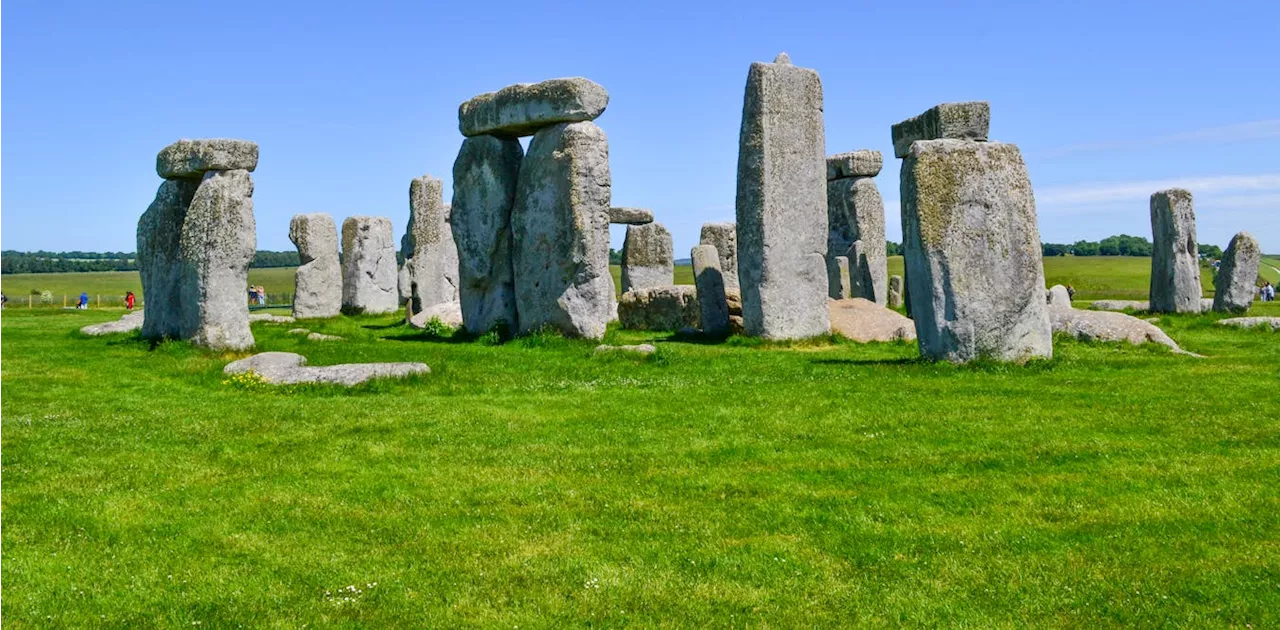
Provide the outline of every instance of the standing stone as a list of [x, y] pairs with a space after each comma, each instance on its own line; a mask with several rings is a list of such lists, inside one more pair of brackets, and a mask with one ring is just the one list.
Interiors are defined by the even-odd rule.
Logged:
[[697, 290], [695, 286], [683, 285], [670, 285], [635, 290], [623, 293], [618, 303], [618, 315], [621, 326], [626, 329], [635, 330], [676, 331], [686, 328], [695, 328], [699, 325], [700, 309], [697, 299]]
[[1195, 313], [1201, 311], [1200, 302], [1202, 293], [1192, 194], [1187, 190], [1175, 188], [1154, 193], [1150, 199], [1150, 214], [1153, 233], [1153, 248], [1149, 298], [1149, 309], [1154, 312], [1178, 312]]
[[1049, 288], [1046, 292], [1046, 302], [1050, 307], [1057, 308], [1073, 308], [1069, 291], [1062, 285], [1058, 284]]
[[503, 137], [528, 136], [546, 127], [562, 123], [594, 120], [606, 109], [609, 98], [606, 89], [584, 77], [549, 79], [533, 84], [517, 84], [472, 98], [459, 106], [459, 128], [463, 136], [493, 135]]
[[634, 289], [674, 285], [674, 265], [673, 240], [669, 231], [660, 223], [653, 222], [641, 225], [628, 225], [621, 255], [621, 286], [624, 293]]
[[737, 228], [736, 223], [731, 222], [703, 223], [700, 234], [700, 244], [711, 245], [716, 248], [719, 258], [720, 267], [726, 290], [735, 290], [739, 289], [737, 245]]
[[851, 296], [849, 256], [835, 256], [830, 259], [831, 261], [828, 267], [830, 292], [829, 296], [833, 299], [847, 299]]
[[902, 307], [904, 302], [903, 297], [903, 277], [898, 275], [894, 275], [889, 277], [888, 302], [888, 307], [892, 309], [897, 309]]
[[412, 308], [415, 313], [436, 305], [458, 300], [458, 278], [459, 258], [450, 223], [449, 207], [443, 203], [441, 180], [428, 176], [412, 179], [409, 192], [410, 204], [410, 216], [406, 236], [412, 255], [407, 257], [405, 266], [409, 268], [408, 278], [411, 282]]
[[343, 284], [336, 224], [327, 213], [297, 214], [290, 221], [289, 237], [299, 252], [300, 264], [295, 275], [295, 291], [292, 312], [294, 318], [325, 318], [339, 315], [342, 304], [342, 290]]
[[[828, 223], [828, 266], [834, 269], [836, 256], [848, 256], [851, 297], [861, 297], [883, 306], [887, 299], [887, 256], [883, 199], [872, 176], [879, 171], [880, 155], [878, 151], [857, 151], [828, 158], [828, 175], [848, 173], [872, 173], [872, 175], [855, 175], [833, 179], [827, 182]], [[836, 287], [832, 285], [833, 297]]]
[[719, 254], [713, 245], [695, 245], [691, 251], [691, 259], [699, 307], [701, 327], [704, 333], [717, 336], [728, 334], [730, 327], [729, 312], [723, 276], [720, 266]]
[[518, 322], [512, 264], [512, 243], [511, 220], [523, 151], [518, 140], [479, 135], [464, 140], [453, 167], [452, 231], [459, 258], [459, 296], [464, 324], [467, 330], [477, 334], [486, 332], [503, 321], [511, 331], [518, 330]]
[[1260, 245], [1248, 232], [1239, 232], [1232, 239], [1220, 262], [1219, 269], [1214, 281], [1215, 291], [1213, 311], [1242, 313], [1248, 310], [1254, 297], [1261, 255]]
[[1045, 295], [1040, 243], [1032, 187], [1019, 149], [1012, 144], [951, 140], [921, 140], [913, 142], [901, 170], [902, 223], [909, 298], [922, 357], [963, 363], [982, 357], [1011, 362], [1052, 355], [1052, 335]]
[[828, 228], [825, 187], [826, 173], [822, 86], [817, 71], [793, 66], [784, 52], [772, 63], [752, 63], [747, 80], [741, 128], [736, 201], [739, 278], [742, 293], [744, 324], [747, 334], [772, 339], [797, 339], [830, 333], [827, 303], [828, 281], [825, 259]]
[[246, 350], [255, 344], [250, 330], [246, 292], [248, 269], [256, 250], [256, 233], [252, 198], [254, 186], [248, 170], [230, 170], [205, 172], [187, 211], [180, 237], [180, 334], [194, 343], [215, 350]]
[[512, 218], [513, 240], [513, 264], [520, 332], [529, 332], [549, 325], [569, 336], [600, 339], [615, 313], [615, 289], [609, 269], [609, 215], [611, 188], [607, 137], [593, 122], [560, 123], [537, 131], [521, 164]]
[[137, 253], [143, 293], [146, 303], [142, 335], [147, 339], [181, 338], [180, 252], [179, 247], [183, 222], [199, 184], [198, 180], [171, 179], [161, 183], [154, 200], [139, 220], [137, 231]]
[[394, 312], [398, 309], [397, 270], [394, 241], [391, 221], [385, 217], [353, 216], [345, 219], [342, 230], [343, 258], [343, 312], [377, 314]]

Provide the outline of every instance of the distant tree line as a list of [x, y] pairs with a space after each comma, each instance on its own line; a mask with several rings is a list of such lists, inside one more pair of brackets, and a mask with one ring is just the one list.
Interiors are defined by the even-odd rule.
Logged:
[[[1125, 256], [1148, 257], [1152, 255], [1152, 243], [1144, 237], [1122, 234], [1108, 237], [1098, 242], [1081, 240], [1071, 244], [1042, 243], [1042, 256]], [[1203, 258], [1221, 258], [1222, 250], [1218, 245], [1198, 244], [1198, 253]]]
[[[46, 251], [24, 252], [5, 250], [0, 253], [0, 274], [117, 271], [136, 271], [137, 267], [136, 252], [107, 252], [103, 253], [74, 251], [64, 252], [50, 252]], [[290, 267], [299, 265], [299, 257], [296, 251], [273, 251], [261, 250], [256, 252], [250, 268]]]

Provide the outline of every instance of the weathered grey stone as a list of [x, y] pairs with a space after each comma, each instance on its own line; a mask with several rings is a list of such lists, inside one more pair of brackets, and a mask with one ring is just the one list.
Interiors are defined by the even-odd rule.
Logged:
[[826, 159], [828, 180], [852, 177], [873, 177], [879, 174], [883, 165], [883, 158], [880, 151], [864, 149], [832, 155]]
[[1063, 285], [1057, 284], [1046, 291], [1046, 303], [1051, 307], [1072, 308], [1071, 298], [1069, 292]]
[[464, 318], [460, 302], [455, 301], [431, 306], [416, 314], [411, 318], [410, 323], [414, 328], [424, 329], [430, 321], [437, 320], [448, 326], [456, 328], [464, 325]]
[[615, 224], [645, 225], [654, 222], [654, 216], [651, 210], [641, 208], [625, 207], [612, 207], [609, 211], [609, 217], [610, 223]]
[[894, 275], [889, 277], [889, 285], [887, 302], [890, 309], [897, 309], [902, 307], [904, 303], [903, 290], [904, 285], [902, 276]]
[[405, 266], [410, 269], [407, 275], [411, 285], [412, 306], [414, 313], [438, 304], [457, 301], [459, 297], [459, 257], [450, 222], [450, 207], [442, 202], [442, 181], [428, 175], [410, 181], [410, 217], [406, 232], [408, 248]]
[[739, 288], [737, 244], [737, 228], [736, 223], [730, 222], [704, 223], [700, 232], [700, 244], [710, 245], [715, 247], [719, 257], [720, 267], [726, 290]]
[[94, 336], [128, 332], [141, 329], [145, 318], [145, 311], [139, 310], [127, 313], [118, 320], [97, 324], [85, 326], [80, 329], [83, 334]]
[[342, 341], [346, 338], [339, 336], [326, 334], [315, 332], [311, 332], [306, 335], [307, 339], [311, 341], [319, 341], [323, 342], [328, 341]]
[[671, 234], [661, 223], [654, 222], [642, 225], [628, 225], [621, 255], [621, 286], [623, 293], [635, 289], [670, 285], [674, 283], [674, 264], [673, 241]]
[[519, 329], [512, 264], [512, 229], [511, 222], [523, 152], [520, 141], [485, 135], [465, 139], [453, 166], [453, 194], [451, 223], [459, 257], [459, 296], [461, 312], [467, 330], [477, 334], [485, 332], [504, 321], [513, 331]]
[[916, 340], [916, 334], [912, 320], [873, 302], [862, 298], [830, 300], [828, 304], [832, 332], [861, 343], [879, 341]]
[[397, 265], [391, 221], [385, 217], [351, 216], [344, 221], [342, 231], [343, 253], [343, 310], [352, 313], [366, 313], [375, 314], [395, 312], [398, 308]]
[[[883, 199], [873, 179], [859, 177], [839, 179], [826, 183], [829, 228], [827, 242], [828, 260], [844, 255], [849, 258], [850, 297], [862, 297], [883, 306], [887, 300], [887, 250]], [[830, 297], [839, 297], [833, 293]]]
[[1255, 293], [1261, 252], [1258, 242], [1248, 232], [1239, 232], [1231, 240], [1221, 259], [1217, 274], [1214, 279], [1215, 291], [1213, 311], [1243, 313], [1250, 307]]
[[227, 374], [253, 372], [269, 384], [290, 384], [313, 383], [336, 384], [350, 387], [375, 378], [400, 377], [420, 373], [429, 373], [430, 369], [426, 364], [414, 362], [392, 363], [366, 363], [344, 364], [316, 367], [307, 366], [305, 357], [295, 353], [281, 352], [266, 352], [229, 363], [223, 370]]
[[745, 328], [750, 335], [773, 339], [793, 339], [829, 334], [828, 286], [825, 257], [828, 226], [825, 189], [826, 175], [822, 84], [816, 71], [787, 63], [752, 63], [747, 79], [740, 136], [736, 203], [739, 282], [742, 291]]
[[1052, 356], [1052, 337], [1045, 296], [1041, 249], [1031, 184], [1019, 150], [1015, 145], [957, 140], [927, 140], [914, 142], [901, 170], [902, 221], [908, 293], [922, 357], [963, 363], [983, 356], [1005, 362]]
[[688, 327], [698, 327], [700, 314], [696, 286], [686, 285], [671, 285], [662, 287], [653, 287], [626, 292], [620, 297], [618, 305], [618, 316], [623, 328], [634, 330], [675, 331]]
[[191, 178], [199, 179], [206, 171], [221, 170], [245, 170], [251, 172], [256, 169], [259, 153], [258, 145], [252, 141], [219, 138], [218, 139], [180, 140], [162, 149], [156, 157], [156, 171], [164, 179]]
[[1149, 298], [1151, 312], [1199, 312], [1202, 293], [1195, 226], [1195, 219], [1192, 196], [1189, 191], [1175, 188], [1154, 193], [1150, 199], [1150, 213], [1153, 235], [1152, 265]]
[[721, 270], [718, 252], [713, 245], [703, 244], [692, 247], [691, 260], [694, 277], [702, 331], [709, 335], [724, 335], [730, 332], [730, 317], [723, 275]]
[[1260, 316], [1253, 317], [1240, 317], [1223, 319], [1215, 322], [1218, 325], [1229, 326], [1243, 328], [1265, 328], [1269, 327], [1272, 331], [1280, 330], [1280, 317]]
[[830, 298], [837, 300], [851, 298], [849, 256], [842, 255], [828, 257], [829, 291]]
[[287, 334], [294, 335], [309, 335], [312, 331], [302, 328], [295, 328], [287, 331]]
[[607, 345], [603, 344], [595, 347], [594, 352], [598, 354], [603, 353], [611, 353], [615, 352], [632, 353], [642, 355], [653, 355], [656, 351], [656, 347], [651, 344], [625, 345]]
[[214, 350], [245, 350], [255, 345], [250, 327], [246, 292], [248, 269], [256, 250], [256, 229], [253, 211], [253, 182], [247, 170], [206, 171], [188, 209], [183, 224], [179, 245], [181, 265], [179, 292], [180, 308], [180, 337]]
[[188, 208], [200, 182], [196, 180], [167, 180], [160, 185], [154, 200], [140, 218], [137, 227], [137, 255], [143, 293], [147, 302], [141, 336], [148, 339], [181, 338], [181, 265], [179, 243]]
[[284, 316], [267, 313], [254, 313], [248, 315], [248, 321], [253, 322], [284, 323], [293, 323], [297, 320], [290, 316]]
[[1149, 306], [1149, 301], [1121, 300], [1103, 299], [1105, 300], [1095, 300], [1090, 305], [1091, 309], [1106, 311], [1122, 311], [1126, 310], [1143, 311], [1147, 311]]
[[608, 92], [601, 86], [581, 76], [548, 80], [532, 84], [518, 84], [472, 98], [459, 106], [459, 128], [463, 136], [492, 135], [506, 137], [526, 136], [551, 125], [594, 120], [606, 109], [609, 99]]
[[946, 103], [938, 105], [915, 117], [903, 121], [890, 127], [896, 158], [905, 158], [909, 154], [910, 146], [913, 142], [922, 140], [955, 139], [978, 141], [987, 141], [990, 119], [990, 104], [982, 100], [970, 102]]
[[1054, 332], [1068, 335], [1083, 341], [1126, 341], [1132, 344], [1155, 343], [1166, 346], [1178, 353], [1185, 353], [1165, 332], [1153, 324], [1123, 313], [1072, 309], [1055, 307], [1050, 309], [1052, 327]]
[[411, 253], [412, 249], [409, 243], [408, 233], [401, 239], [401, 256], [404, 256], [405, 263], [398, 265], [397, 282], [397, 291], [400, 304], [406, 305], [407, 311], [412, 312], [415, 307], [413, 303], [413, 294], [414, 284], [412, 274], [413, 268], [411, 262], [410, 257], [405, 254], [407, 248]]
[[555, 125], [537, 131], [520, 168], [516, 199], [512, 214], [514, 271], [519, 330], [524, 333], [549, 325], [572, 337], [601, 339], [614, 313], [615, 290], [608, 264], [610, 180], [607, 140], [603, 131], [591, 122], [581, 122]]
[[341, 310], [343, 281], [336, 224], [328, 214], [313, 213], [293, 215], [290, 224], [289, 237], [298, 250], [300, 265], [295, 272], [295, 292], [292, 309], [294, 318], [324, 318], [338, 316]]

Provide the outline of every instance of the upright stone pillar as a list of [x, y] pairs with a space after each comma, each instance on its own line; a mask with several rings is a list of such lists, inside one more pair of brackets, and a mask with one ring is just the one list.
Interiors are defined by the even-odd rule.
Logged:
[[[908, 139], [901, 174], [901, 207], [906, 270], [907, 293], [922, 357], [963, 363], [982, 357], [1003, 361], [1019, 361], [1052, 355], [1052, 336], [1045, 294], [1040, 242], [1031, 183], [1017, 146], [986, 141], [987, 103], [945, 104], [894, 127], [895, 148]], [[957, 124], [955, 120], [981, 121], [974, 125]]]
[[293, 316], [298, 319], [335, 317], [341, 312], [343, 282], [336, 225], [330, 215], [321, 213], [295, 215], [290, 222], [289, 236], [299, 252], [300, 264], [295, 275], [295, 291], [292, 310]]
[[821, 81], [816, 71], [793, 66], [784, 52], [771, 63], [752, 63], [747, 80], [740, 137], [736, 204], [739, 278], [742, 296], [744, 324], [747, 334], [772, 339], [798, 339], [829, 333], [828, 282], [825, 259], [828, 228], [827, 217], [825, 146]]
[[473, 333], [483, 333], [502, 322], [512, 331], [518, 330], [512, 258], [511, 215], [514, 204], [523, 150], [518, 140], [479, 135], [464, 140], [453, 167], [453, 192], [451, 223], [459, 258], [459, 296], [465, 329]]
[[1153, 235], [1153, 248], [1148, 310], [1155, 312], [1173, 312], [1194, 313], [1202, 311], [1200, 301], [1202, 293], [1192, 194], [1187, 190], [1175, 188], [1154, 193], [1150, 199], [1150, 212]]
[[363, 313], [374, 314], [390, 313], [398, 310], [397, 266], [391, 220], [384, 217], [355, 216], [345, 219], [342, 230], [343, 254], [343, 312], [355, 314]]
[[897, 274], [889, 277], [888, 302], [888, 308], [895, 309], [902, 307], [903, 303], [903, 278]]
[[1215, 295], [1212, 309], [1219, 312], [1242, 313], [1248, 310], [1254, 297], [1261, 256], [1260, 245], [1248, 232], [1239, 232], [1231, 240], [1221, 259], [1215, 281]]
[[450, 222], [450, 207], [443, 202], [441, 181], [428, 175], [412, 180], [410, 186], [410, 217], [406, 233], [412, 255], [406, 259], [413, 303], [415, 313], [434, 306], [458, 300], [459, 257]]
[[715, 247], [719, 257], [719, 263], [726, 290], [739, 290], [737, 244], [737, 227], [735, 222], [715, 222], [703, 224], [700, 234], [700, 244], [709, 245]]
[[214, 350], [246, 350], [255, 344], [248, 322], [247, 271], [256, 249], [256, 240], [252, 198], [253, 183], [249, 173], [256, 168], [259, 147], [253, 142], [229, 139], [179, 140], [157, 154], [157, 173], [168, 181], [159, 190], [155, 201], [139, 221], [138, 243], [141, 277], [148, 306], [144, 314], [143, 336], [153, 339], [168, 337], [186, 339]]
[[592, 122], [559, 123], [536, 131], [521, 165], [514, 208], [512, 214], [515, 289], [520, 332], [530, 332], [549, 325], [571, 337], [601, 339], [615, 311], [615, 289], [609, 269], [608, 251], [611, 184], [606, 134]]
[[674, 265], [673, 242], [671, 234], [661, 223], [652, 222], [640, 225], [628, 225], [621, 255], [621, 288], [624, 293], [630, 290], [670, 285], [674, 284]]
[[723, 277], [720, 267], [719, 255], [714, 246], [705, 244], [692, 247], [691, 259], [700, 313], [700, 325], [705, 334], [716, 336], [729, 334], [730, 329], [730, 318]]
[[827, 159], [828, 263], [831, 280], [831, 297], [835, 298], [840, 287], [836, 259], [842, 256], [848, 257], [850, 293], [847, 297], [859, 297], [884, 305], [887, 300], [887, 256], [883, 199], [873, 179], [880, 172], [883, 160], [879, 151], [860, 150], [836, 155]]

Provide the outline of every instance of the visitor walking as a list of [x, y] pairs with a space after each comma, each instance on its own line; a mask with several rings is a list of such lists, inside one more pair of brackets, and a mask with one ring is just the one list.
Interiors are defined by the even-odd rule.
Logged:
[[127, 291], [125, 298], [125, 304], [127, 310], [132, 310], [135, 305], [135, 294], [131, 291]]
[[82, 292], [79, 299], [78, 309], [84, 310], [88, 308], [88, 297], [87, 292]]
[[257, 285], [257, 290], [259, 305], [266, 306], [266, 300], [265, 287], [261, 285]]
[[1073, 285], [1068, 284], [1066, 287], [1070, 300], [1074, 299], [1075, 290]]
[[257, 304], [257, 287], [250, 284], [248, 291], [249, 303], [252, 305]]
[[1267, 302], [1274, 301], [1275, 297], [1275, 288], [1268, 280], [1263, 288], [1263, 300]]

